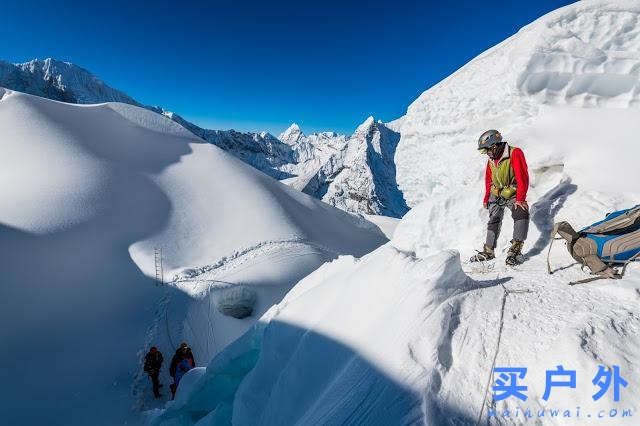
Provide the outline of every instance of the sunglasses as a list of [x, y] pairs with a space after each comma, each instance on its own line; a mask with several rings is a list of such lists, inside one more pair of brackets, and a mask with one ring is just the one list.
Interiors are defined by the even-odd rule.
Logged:
[[479, 149], [479, 152], [482, 154], [488, 154], [492, 151], [496, 149], [497, 149], [498, 145], [494, 145], [488, 148], [485, 148]]

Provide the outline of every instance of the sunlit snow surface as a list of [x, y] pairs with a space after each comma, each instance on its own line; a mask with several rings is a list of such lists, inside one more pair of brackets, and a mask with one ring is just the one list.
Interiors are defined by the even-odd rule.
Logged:
[[[0, 253], [0, 313], [2, 350], [0, 424], [108, 425], [138, 422], [141, 411], [162, 405], [167, 400], [154, 401], [141, 362], [146, 349], [155, 344], [166, 356], [161, 379], [168, 394], [168, 364], [177, 345], [184, 339], [192, 346], [198, 366], [202, 366], [249, 327], [299, 280], [322, 264], [342, 254], [362, 256], [388, 240], [377, 227], [279, 183], [209, 143], [198, 138], [164, 116], [133, 106], [122, 104], [72, 105], [2, 89], [0, 96]], [[253, 316], [240, 320], [222, 314], [217, 305], [222, 294], [227, 311], [232, 303], [253, 304]], [[156, 284], [155, 252], [162, 250], [165, 286]], [[246, 294], [248, 288], [256, 299], [229, 297], [234, 294]]]
[[[634, 1], [583, 1], [548, 14], [474, 60], [414, 101], [405, 116], [389, 124], [401, 137], [395, 156], [398, 182], [412, 210], [399, 222], [391, 242], [362, 258], [342, 257], [304, 278], [239, 341], [215, 358], [182, 402], [150, 417], [150, 423], [171, 425], [258, 424], [564, 424], [603, 424], [597, 414], [617, 408], [619, 417], [606, 419], [606, 424], [634, 424], [640, 410], [640, 267], [632, 265], [623, 281], [600, 281], [573, 287], [566, 283], [587, 276], [558, 243], [552, 252], [553, 275], [547, 275], [545, 257], [552, 223], [565, 218], [579, 227], [599, 220], [608, 212], [640, 203], [639, 135], [640, 101], [640, 5]], [[498, 128], [513, 145], [523, 148], [530, 167], [531, 232], [524, 250], [526, 263], [513, 269], [504, 266], [504, 252], [511, 236], [510, 218], [506, 215], [496, 261], [475, 266], [465, 262], [483, 242], [487, 213], [482, 208], [483, 176], [486, 158], [476, 152], [477, 136], [487, 128]], [[494, 367], [526, 367], [527, 402], [512, 398], [493, 404]], [[613, 389], [596, 402], [592, 398], [598, 388], [591, 383], [600, 366], [618, 366], [628, 385], [620, 390], [620, 401], [613, 401]], [[548, 401], [543, 400], [546, 372], [560, 365], [577, 373], [576, 389], [553, 387]], [[536, 418], [541, 409], [560, 409], [560, 418]], [[490, 409], [501, 413], [510, 409], [510, 417], [487, 417]], [[632, 410], [633, 418], [622, 418], [622, 410]], [[529, 420], [522, 414], [528, 407], [535, 417]]]

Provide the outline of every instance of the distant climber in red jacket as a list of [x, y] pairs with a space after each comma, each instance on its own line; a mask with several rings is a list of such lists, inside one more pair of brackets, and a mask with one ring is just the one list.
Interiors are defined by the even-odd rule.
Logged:
[[501, 227], [505, 207], [511, 210], [514, 226], [513, 236], [506, 260], [507, 265], [513, 265], [518, 264], [524, 242], [527, 236], [529, 224], [529, 209], [526, 199], [529, 182], [528, 169], [524, 155], [521, 149], [508, 145], [497, 130], [488, 130], [479, 137], [478, 149], [489, 156], [485, 176], [485, 194], [483, 202], [484, 208], [489, 209], [489, 217], [486, 242], [483, 249], [471, 258], [471, 262], [483, 261], [495, 258], [494, 252]]

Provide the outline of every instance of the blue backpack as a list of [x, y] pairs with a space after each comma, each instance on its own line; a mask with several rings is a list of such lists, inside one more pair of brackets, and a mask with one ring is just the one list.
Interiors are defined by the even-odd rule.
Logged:
[[[635, 207], [607, 214], [605, 218], [577, 232], [566, 222], [560, 222], [553, 225], [552, 238], [547, 258], [548, 272], [552, 273], [549, 261], [549, 256], [554, 239], [565, 239], [567, 243], [567, 248], [572, 257], [584, 266], [588, 267], [597, 277], [579, 281], [570, 284], [582, 283], [604, 278], [622, 278], [628, 264], [635, 260], [640, 260], [640, 204]], [[622, 267], [620, 271], [614, 270], [616, 266]], [[560, 234], [560, 238], [555, 238], [556, 234]]]

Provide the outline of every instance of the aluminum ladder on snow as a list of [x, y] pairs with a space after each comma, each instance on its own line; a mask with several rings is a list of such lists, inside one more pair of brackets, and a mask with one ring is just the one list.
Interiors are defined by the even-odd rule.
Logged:
[[154, 248], [155, 271], [155, 278], [157, 285], [164, 285], [163, 276], [163, 264], [162, 247], [158, 248]]

